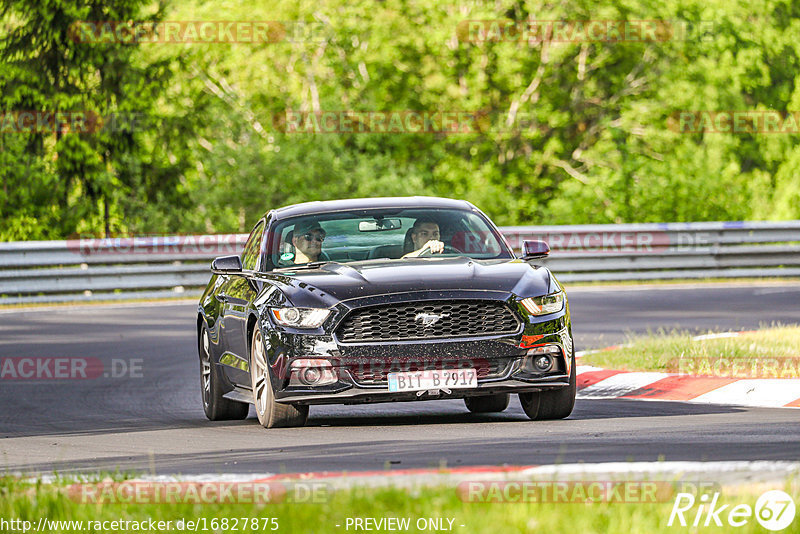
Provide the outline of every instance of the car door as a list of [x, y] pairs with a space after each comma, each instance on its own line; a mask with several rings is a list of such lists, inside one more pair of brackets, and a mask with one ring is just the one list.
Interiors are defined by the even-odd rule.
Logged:
[[[226, 340], [225, 355], [220, 359], [226, 374], [231, 382], [249, 387], [249, 360], [247, 330], [247, 321], [249, 304], [256, 295], [251, 281], [244, 276], [231, 276], [221, 290], [223, 302], [222, 311], [222, 326]], [[262, 219], [254, 228], [245, 244], [241, 258], [244, 271], [255, 271], [259, 268], [261, 245], [263, 237], [265, 223]]]

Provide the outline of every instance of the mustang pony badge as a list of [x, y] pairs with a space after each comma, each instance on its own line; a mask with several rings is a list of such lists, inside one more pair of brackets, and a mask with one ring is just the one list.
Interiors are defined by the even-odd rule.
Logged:
[[448, 313], [437, 314], [423, 313], [418, 313], [415, 317], [415, 321], [422, 321], [422, 326], [427, 327], [431, 326], [437, 322], [442, 318], [451, 315]]

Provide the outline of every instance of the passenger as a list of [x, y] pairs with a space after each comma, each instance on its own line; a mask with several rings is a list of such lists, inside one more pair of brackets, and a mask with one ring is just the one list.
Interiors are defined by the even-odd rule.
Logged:
[[300, 222], [296, 225], [292, 233], [291, 242], [295, 248], [294, 264], [301, 264], [323, 260], [325, 255], [322, 252], [322, 244], [326, 236], [326, 232], [317, 221], [312, 220]]
[[434, 220], [429, 218], [418, 218], [415, 222], [410, 231], [411, 242], [414, 250], [404, 255], [403, 257], [419, 257], [427, 248], [432, 253], [442, 253], [444, 249], [444, 243], [440, 240], [440, 232], [438, 223]]

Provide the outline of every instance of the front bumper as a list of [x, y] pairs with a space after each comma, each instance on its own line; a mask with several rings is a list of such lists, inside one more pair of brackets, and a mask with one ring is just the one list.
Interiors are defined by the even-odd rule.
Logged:
[[454, 399], [503, 393], [522, 393], [569, 386], [569, 375], [563, 375], [535, 382], [510, 379], [494, 382], [479, 383], [477, 388], [465, 389], [452, 389], [449, 394], [441, 390], [434, 394], [426, 392], [418, 396], [416, 392], [388, 392], [388, 388], [379, 389], [375, 388], [364, 388], [353, 386], [337, 392], [308, 391], [304, 392], [299, 391], [283, 392], [276, 394], [276, 401], [284, 403], [301, 404], [360, 404], [390, 402], [401, 402], [446, 399]]
[[[574, 362], [568, 313], [563, 312], [552, 317], [523, 325], [517, 334], [493, 337], [352, 345], [348, 346], [336, 343], [332, 337], [294, 334], [275, 335], [273, 342], [281, 344], [274, 348], [284, 359], [273, 368], [287, 369], [296, 358], [324, 359], [330, 361], [337, 373], [338, 382], [320, 386], [303, 386], [292, 380], [290, 373], [283, 372], [275, 387], [275, 398], [277, 402], [299, 404], [351, 404], [459, 398], [505, 393], [523, 393], [570, 386], [570, 370]], [[381, 379], [389, 372], [429, 369], [471, 368], [478, 370], [478, 384], [476, 388], [415, 392], [390, 392], [386, 381]], [[562, 349], [553, 370], [543, 373], [532, 371], [527, 356], [530, 347], [521, 343], [523, 335], [535, 337], [535, 345], [556, 345]]]

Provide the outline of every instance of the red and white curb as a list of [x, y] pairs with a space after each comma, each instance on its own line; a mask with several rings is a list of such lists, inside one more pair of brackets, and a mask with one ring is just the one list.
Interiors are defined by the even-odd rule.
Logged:
[[[703, 404], [732, 405], [758, 407], [800, 408], [800, 379], [752, 379], [689, 375], [673, 373], [619, 371], [584, 365], [578, 361], [577, 372], [578, 399], [614, 399], [618, 398], [644, 400], [675, 401]], [[698, 340], [738, 336], [741, 332], [728, 332], [694, 337]], [[583, 355], [600, 351], [583, 351], [576, 354], [576, 359], [580, 360]], [[601, 350], [609, 350], [619, 347], [614, 346]]]

